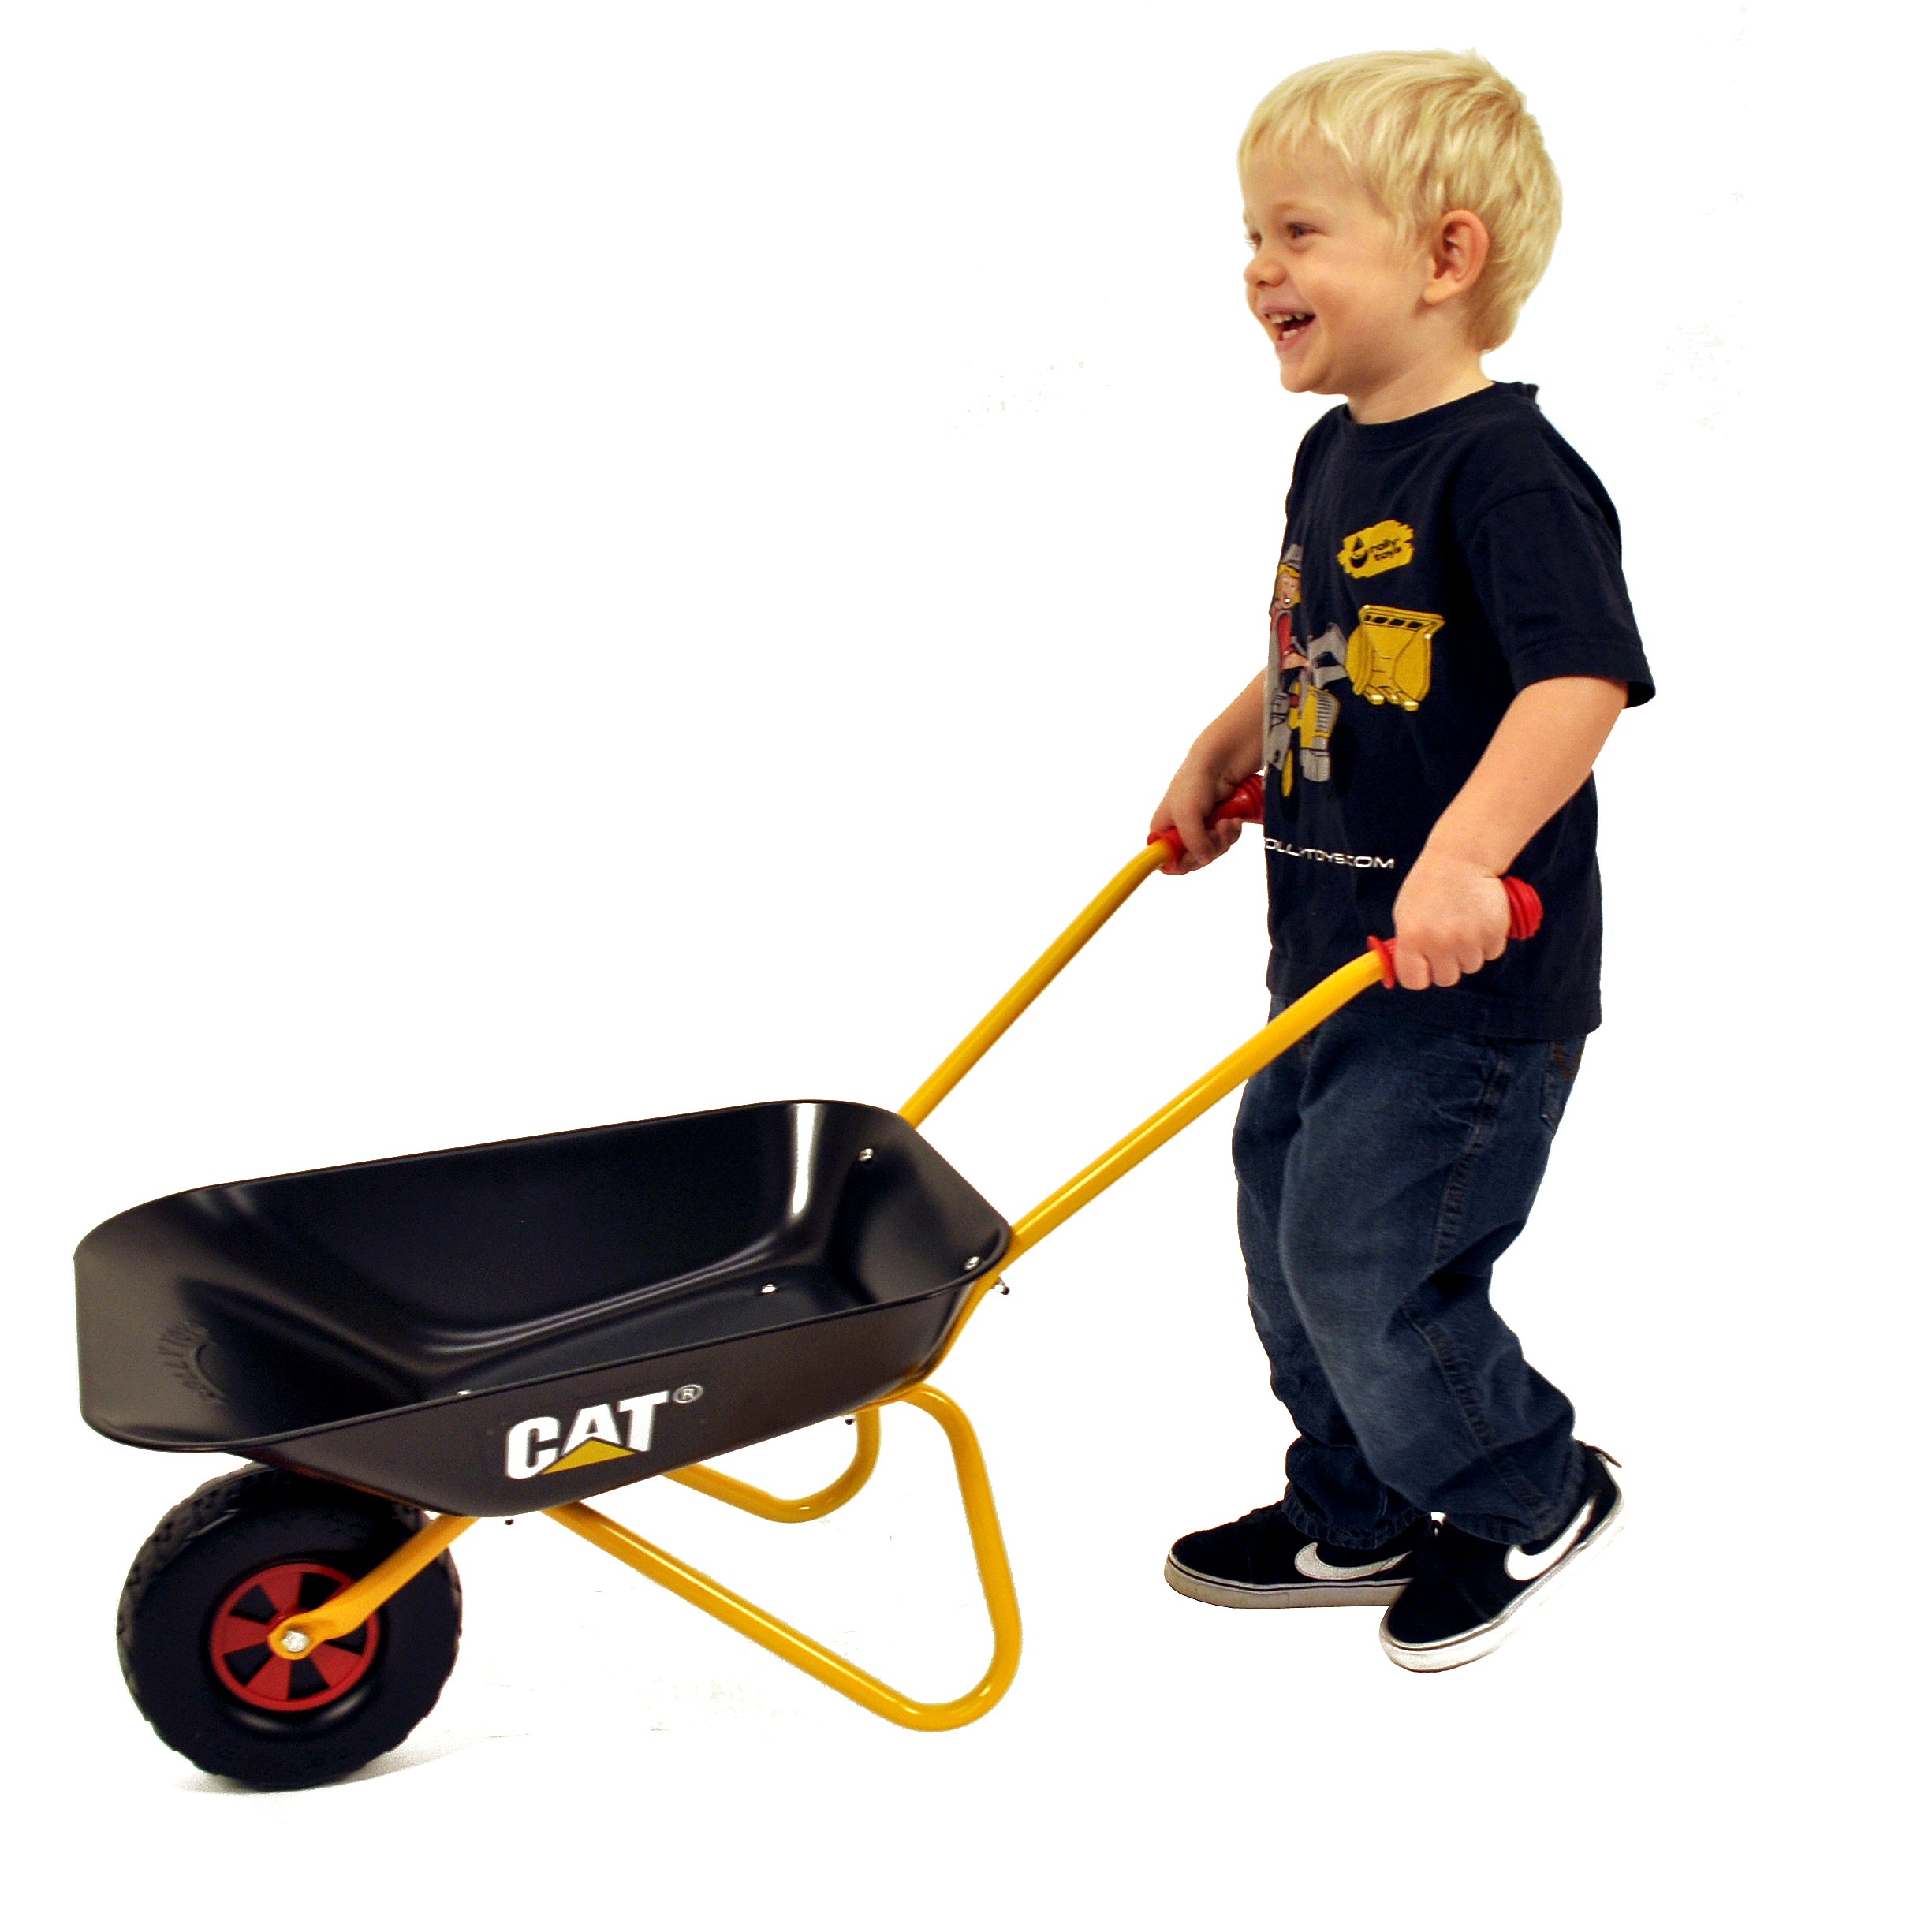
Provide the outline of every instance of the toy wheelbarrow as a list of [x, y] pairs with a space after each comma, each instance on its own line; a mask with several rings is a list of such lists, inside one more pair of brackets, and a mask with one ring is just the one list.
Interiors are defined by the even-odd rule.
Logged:
[[[1385, 942], [1338, 971], [1011, 1226], [927, 1144], [916, 1127], [1136, 889], [1180, 849], [1175, 834], [1152, 838], [896, 1113], [851, 1102], [785, 1102], [588, 1129], [193, 1190], [129, 1210], [90, 1233], [76, 1252], [82, 1411], [96, 1430], [142, 1448], [246, 1454], [255, 1465], [205, 1485], [166, 1516], [134, 1561], [120, 1603], [119, 1653], [132, 1697], [163, 1740], [206, 1770], [263, 1788], [304, 1787], [340, 1777], [398, 1744], [432, 1707], [455, 1661], [461, 1599], [449, 1546], [479, 1517], [540, 1512], [875, 1714], [912, 1729], [945, 1730], [984, 1716], [1013, 1683], [1020, 1646], [1019, 1611], [983, 1457], [968, 1418], [928, 1381], [1003, 1268], [1359, 991], [1394, 975]], [[591, 1507], [586, 1497], [658, 1475], [777, 1523], [821, 1518], [857, 1495], [875, 1467], [884, 1407], [919, 1408], [947, 1435], [993, 1630], [993, 1660], [974, 1688], [949, 1703], [915, 1701]], [[783, 1499], [704, 1465], [706, 1459], [840, 1415], [857, 1423], [851, 1466], [815, 1494]], [[1530, 889], [1510, 880], [1512, 938], [1533, 933], [1541, 912]], [[1253, 822], [1262, 799], [1255, 778], [1216, 815]]]

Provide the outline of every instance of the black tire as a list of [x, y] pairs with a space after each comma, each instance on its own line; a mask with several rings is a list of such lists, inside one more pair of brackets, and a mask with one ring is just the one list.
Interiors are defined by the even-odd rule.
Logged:
[[319, 1706], [303, 1707], [290, 1667], [282, 1666], [289, 1708], [266, 1707], [236, 1673], [261, 1664], [217, 1658], [216, 1620], [240, 1587], [276, 1565], [308, 1564], [351, 1580], [365, 1574], [422, 1526], [422, 1516], [412, 1508], [314, 1479], [256, 1466], [207, 1483], [164, 1517], [134, 1561], [121, 1598], [117, 1631], [121, 1668], [134, 1701], [163, 1741], [206, 1771], [262, 1788], [295, 1789], [340, 1778], [398, 1745], [432, 1709], [454, 1664], [461, 1631], [461, 1585], [446, 1551], [340, 1646], [334, 1664], [354, 1680], [346, 1689], [323, 1688]]

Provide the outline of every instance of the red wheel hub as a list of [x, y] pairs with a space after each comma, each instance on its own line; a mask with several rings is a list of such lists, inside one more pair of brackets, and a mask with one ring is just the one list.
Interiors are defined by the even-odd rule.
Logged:
[[379, 1624], [375, 1616], [345, 1635], [320, 1644], [301, 1659], [283, 1659], [268, 1647], [269, 1630], [285, 1617], [318, 1608], [353, 1580], [341, 1570], [317, 1561], [297, 1559], [257, 1570], [235, 1587], [222, 1601], [209, 1626], [209, 1661], [225, 1689], [250, 1706], [274, 1712], [295, 1713], [319, 1708], [347, 1694], [366, 1674], [377, 1652]]

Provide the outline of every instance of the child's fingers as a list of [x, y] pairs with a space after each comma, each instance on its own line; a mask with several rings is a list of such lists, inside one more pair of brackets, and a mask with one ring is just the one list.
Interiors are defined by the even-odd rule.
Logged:
[[1182, 868], [1188, 871], [1210, 864], [1218, 854], [1213, 830], [1207, 824], [1206, 814], [1191, 804], [1177, 804], [1173, 822], [1185, 843], [1189, 863]]
[[1413, 990], [1455, 986], [1462, 978], [1479, 973], [1487, 962], [1501, 956], [1508, 944], [1506, 901], [1500, 917], [1464, 908], [1412, 908], [1399, 900], [1397, 909], [1397, 974], [1399, 983]]
[[1149, 829], [1154, 835], [1172, 830], [1181, 841], [1183, 849], [1159, 869], [1168, 875], [1184, 875], [1201, 869], [1226, 853], [1240, 834], [1240, 825], [1234, 822], [1213, 824], [1209, 816], [1219, 801], [1210, 794], [1197, 800], [1177, 785], [1162, 803]]
[[1225, 855], [1239, 836], [1240, 825], [1205, 825], [1199, 852], [1191, 855], [1186, 870], [1191, 871], [1201, 869]]
[[1487, 962], [1501, 956], [1508, 942], [1505, 932], [1502, 943], [1491, 945], [1482, 933], [1467, 928], [1445, 934], [1433, 936], [1430, 942], [1421, 948], [1427, 958], [1433, 984], [1440, 987], [1453, 986], [1462, 978], [1479, 973]]
[[1409, 990], [1425, 990], [1432, 987], [1448, 988], [1479, 971], [1488, 958], [1479, 942], [1468, 937], [1430, 933], [1425, 936], [1404, 934], [1399, 939], [1395, 953], [1397, 982]]
[[1426, 991], [1434, 983], [1429, 956], [1416, 944], [1409, 939], [1401, 939], [1396, 943], [1394, 953], [1395, 969], [1399, 984], [1404, 989], [1415, 991]]

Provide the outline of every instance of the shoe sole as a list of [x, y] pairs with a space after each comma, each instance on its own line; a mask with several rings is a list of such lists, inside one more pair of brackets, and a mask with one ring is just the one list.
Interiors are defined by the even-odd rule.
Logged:
[[1392, 1643], [1385, 1628], [1381, 1633], [1382, 1647], [1393, 1662], [1408, 1671], [1426, 1673], [1444, 1672], [1479, 1659], [1497, 1649], [1512, 1633], [1520, 1613], [1532, 1602], [1545, 1601], [1562, 1580], [1573, 1575], [1612, 1541], [1622, 1528], [1625, 1499], [1620, 1485], [1617, 1502], [1593, 1535], [1520, 1596], [1496, 1621], [1468, 1635], [1428, 1647], [1407, 1647]]
[[1279, 1609], [1387, 1606], [1397, 1601], [1410, 1580], [1408, 1575], [1350, 1583], [1311, 1582], [1276, 1586], [1245, 1586], [1203, 1576], [1180, 1564], [1170, 1555], [1165, 1564], [1164, 1577], [1169, 1587], [1184, 1596], [1214, 1606], [1236, 1609]]

